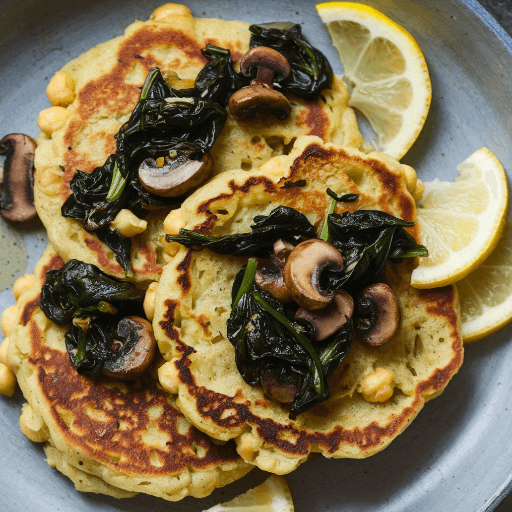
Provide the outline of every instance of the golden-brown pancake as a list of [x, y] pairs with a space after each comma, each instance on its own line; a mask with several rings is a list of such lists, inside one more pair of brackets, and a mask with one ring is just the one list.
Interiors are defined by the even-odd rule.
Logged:
[[[137, 21], [127, 28], [124, 35], [99, 45], [67, 64], [61, 70], [68, 78], [74, 100], [63, 107], [67, 120], [62, 128], [39, 135], [35, 161], [36, 170], [34, 194], [37, 211], [48, 232], [50, 240], [63, 260], [77, 258], [97, 266], [107, 273], [122, 279], [125, 275], [110, 249], [92, 232], [84, 230], [81, 221], [61, 216], [61, 207], [70, 194], [69, 184], [77, 169], [89, 173], [105, 163], [106, 158], [116, 150], [115, 134], [129, 117], [140, 96], [141, 88], [150, 68], [159, 67], [163, 75], [191, 82], [207, 62], [201, 51], [208, 43], [229, 49], [233, 60], [240, 58], [249, 48], [250, 32], [246, 23], [193, 17], [189, 9], [177, 4], [168, 4], [163, 11], [157, 9], [148, 22]], [[213, 175], [235, 167], [247, 170], [258, 167], [270, 158], [288, 152], [292, 142], [298, 135], [312, 135], [347, 146], [359, 147], [362, 142], [353, 110], [348, 107], [349, 93], [342, 81], [335, 77], [331, 89], [325, 91], [317, 100], [307, 101], [291, 96], [292, 113], [289, 119], [280, 122], [274, 115], [250, 121], [238, 121], [230, 116], [211, 152], [214, 159]], [[145, 284], [159, 279], [162, 267], [165, 262], [162, 222], [169, 208], [151, 212], [147, 218], [149, 228], [132, 238], [131, 260], [133, 271], [133, 281]]]
[[[259, 385], [251, 386], [242, 379], [235, 364], [235, 350], [227, 336], [226, 322], [231, 312], [233, 280], [247, 258], [218, 255], [206, 249], [194, 250], [183, 247], [165, 268], [157, 289], [154, 330], [161, 351], [170, 366], [160, 379], [165, 388], [178, 394], [177, 405], [191, 422], [212, 437], [223, 440], [235, 439], [238, 451], [245, 460], [269, 472], [284, 474], [293, 470], [314, 451], [329, 457], [365, 458], [383, 449], [406, 428], [427, 401], [440, 393], [462, 364], [463, 352], [460, 330], [458, 294], [453, 286], [429, 290], [417, 290], [410, 287], [410, 276], [416, 262], [411, 257], [398, 264], [388, 262], [384, 281], [393, 289], [402, 307], [402, 323], [396, 334], [385, 345], [373, 346], [354, 340], [348, 354], [329, 380], [331, 398], [295, 418], [289, 419], [290, 406], [270, 400]], [[306, 216], [319, 232], [331, 201], [325, 190], [330, 187], [336, 194], [360, 194], [357, 202], [337, 203], [337, 213], [362, 209], [381, 210], [407, 221], [415, 222], [415, 203], [407, 189], [403, 168], [395, 159], [379, 153], [367, 154], [322, 143], [320, 139], [307, 137], [297, 140], [291, 154], [267, 162], [259, 172], [226, 172], [190, 196], [181, 206], [185, 228], [214, 236], [249, 232], [255, 215], [267, 215], [279, 205], [290, 206]], [[362, 379], [379, 368], [392, 372], [395, 385], [392, 397], [380, 404], [367, 401], [361, 392]], [[285, 182], [294, 182], [307, 181], [304, 187], [285, 187]], [[418, 230], [415, 225], [407, 231], [418, 240]]]
[[216, 488], [227, 484], [245, 475], [251, 468], [237, 456], [234, 444], [216, 445], [204, 434], [195, 429], [175, 407], [174, 399], [161, 389], [156, 376], [157, 367], [162, 361], [156, 361], [154, 368], [137, 380], [125, 382], [105, 377], [93, 378], [79, 375], [71, 364], [63, 337], [70, 326], [59, 326], [48, 320], [39, 306], [42, 287], [46, 279], [46, 272], [62, 267], [64, 262], [49, 245], [34, 271], [34, 284], [19, 297], [17, 304], [17, 324], [8, 334], [8, 364], [14, 371], [28, 404], [24, 406], [23, 419], [30, 432], [30, 439], [44, 442], [48, 463], [69, 477], [79, 490], [107, 494], [119, 497], [132, 496], [140, 492], [176, 501], [188, 496], [202, 497], [208, 495]]

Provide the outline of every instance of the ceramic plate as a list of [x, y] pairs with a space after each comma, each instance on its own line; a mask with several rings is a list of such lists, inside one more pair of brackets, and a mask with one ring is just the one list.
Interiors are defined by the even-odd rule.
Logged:
[[[365, 512], [432, 511], [490, 511], [496, 508], [510, 486], [512, 453], [510, 397], [512, 393], [512, 325], [487, 339], [466, 347], [464, 364], [441, 397], [429, 402], [411, 426], [384, 451], [366, 460], [313, 460], [286, 477], [298, 512], [321, 511]], [[483, 145], [489, 147], [501, 161], [509, 174], [512, 169], [512, 91], [509, 80], [512, 73], [512, 42], [505, 33], [474, 0], [366, 0], [367, 4], [377, 7], [412, 33], [424, 51], [432, 77], [433, 101], [424, 131], [403, 161], [415, 167], [423, 180], [455, 178], [457, 164]], [[146, 19], [162, 1], [94, 0], [71, 2], [64, 0], [2, 0], [0, 23], [0, 114], [2, 133], [21, 132], [37, 136], [37, 112], [50, 106], [45, 94], [46, 84], [56, 70], [94, 45], [119, 35], [135, 19]], [[70, 481], [45, 463], [42, 447], [27, 440], [17, 427], [23, 398], [19, 390], [13, 398], [0, 397], [0, 511], [9, 512], [39, 511], [136, 512], [151, 510], [182, 512], [198, 511], [229, 499], [264, 480], [266, 475], [259, 470], [201, 500], [190, 498], [173, 503], [142, 495], [127, 501], [76, 492]], [[256, 22], [282, 20], [300, 22], [308, 39], [326, 53], [337, 73], [343, 72], [327, 32], [317, 16], [314, 1], [262, 0], [250, 3], [215, 0], [184, 0], [195, 15]], [[8, 258], [1, 265], [2, 272], [31, 271], [46, 245], [46, 234], [37, 220], [15, 230], [0, 219], [0, 243], [24, 243], [27, 249], [27, 267], [13, 270]], [[9, 288], [0, 293], [0, 310], [15, 302]]]

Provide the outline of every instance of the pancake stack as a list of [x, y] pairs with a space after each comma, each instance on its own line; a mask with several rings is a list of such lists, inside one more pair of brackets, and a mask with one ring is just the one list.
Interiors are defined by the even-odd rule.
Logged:
[[69, 326], [59, 326], [48, 319], [40, 308], [41, 288], [45, 284], [47, 272], [61, 268], [65, 263], [49, 245], [34, 271], [33, 285], [22, 294], [16, 304], [17, 315], [16, 324], [9, 334], [7, 363], [15, 372], [19, 384], [28, 403], [23, 408], [21, 424], [24, 432], [32, 441], [43, 442], [48, 463], [70, 478], [78, 490], [106, 494], [119, 498], [130, 497], [142, 492], [174, 501], [190, 496], [201, 497], [208, 495], [216, 488], [229, 483], [245, 475], [251, 468], [240, 459], [233, 444], [218, 446], [191, 425], [177, 409], [173, 399], [159, 385], [156, 371], [163, 361], [158, 357], [152, 368], [139, 379], [127, 382], [106, 377], [92, 378], [78, 374], [71, 362], [63, 339]]
[[[130, 24], [124, 35], [95, 47], [66, 65], [52, 80], [64, 80], [69, 94], [64, 99], [49, 95], [63, 122], [45, 126], [36, 143], [34, 192], [36, 208], [51, 242], [17, 300], [8, 334], [6, 362], [15, 375], [27, 401], [21, 416], [22, 431], [33, 441], [43, 442], [48, 463], [70, 478], [78, 490], [127, 498], [141, 492], [174, 501], [190, 496], [201, 497], [247, 474], [255, 466], [278, 475], [291, 472], [316, 451], [327, 457], [365, 458], [385, 448], [414, 419], [426, 401], [440, 394], [462, 363], [463, 354], [456, 287], [422, 291], [409, 286], [415, 258], [387, 264], [384, 282], [392, 288], [402, 307], [400, 329], [386, 345], [374, 347], [355, 340], [345, 358], [329, 379], [330, 399], [291, 419], [290, 406], [267, 397], [260, 385], [248, 385], [237, 370], [233, 345], [228, 339], [226, 324], [231, 311], [233, 281], [248, 258], [217, 254], [206, 248], [189, 248], [165, 241], [164, 222], [172, 208], [149, 211], [146, 230], [132, 237], [131, 256], [132, 275], [128, 278], [109, 247], [77, 220], [62, 215], [61, 208], [71, 194], [70, 183], [78, 169], [89, 174], [116, 151], [116, 133], [130, 117], [149, 71], [157, 66], [167, 82], [177, 89], [189, 88], [207, 61], [201, 50], [209, 43], [229, 50], [234, 61], [248, 51], [250, 35], [247, 23], [193, 17], [188, 7], [167, 3], [152, 14], [149, 21]], [[415, 201], [403, 165], [383, 153], [362, 153], [363, 142], [352, 110], [348, 106], [349, 92], [341, 80], [334, 76], [332, 86], [312, 101], [286, 94], [293, 111], [284, 122], [269, 114], [244, 121], [228, 115], [224, 128], [212, 148], [213, 176], [189, 195], [170, 217], [183, 219], [181, 227], [215, 238], [249, 231], [256, 216], [267, 215], [281, 205], [305, 215], [319, 235], [331, 203], [326, 188], [339, 196], [351, 194], [356, 200], [337, 203], [335, 213], [378, 210], [412, 223], [415, 219]], [[141, 289], [150, 289], [146, 296], [159, 353], [144, 375], [128, 380], [78, 374], [66, 350], [66, 335], [72, 324], [57, 325], [41, 310], [41, 294], [49, 271], [59, 269], [72, 258], [93, 265], [109, 276], [134, 283]], [[392, 373], [394, 390], [388, 400], [371, 402], [362, 393], [362, 380], [380, 367]], [[409, 226], [407, 233], [419, 242], [418, 228]]]

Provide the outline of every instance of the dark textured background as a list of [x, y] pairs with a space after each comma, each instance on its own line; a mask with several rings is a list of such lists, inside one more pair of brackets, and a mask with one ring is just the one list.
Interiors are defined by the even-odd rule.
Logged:
[[479, 0], [480, 4], [490, 12], [493, 17], [497, 20], [508, 33], [512, 36], [512, 0]]
[[[479, 0], [479, 2], [509, 34], [512, 37], [512, 0]], [[496, 512], [508, 512], [512, 511], [512, 494], [496, 509]]]

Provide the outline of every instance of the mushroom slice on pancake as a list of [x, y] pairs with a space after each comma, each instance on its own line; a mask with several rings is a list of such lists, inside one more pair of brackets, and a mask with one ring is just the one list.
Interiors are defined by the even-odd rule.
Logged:
[[9, 333], [7, 361], [15, 373], [28, 405], [24, 407], [30, 412], [29, 436], [32, 440], [44, 442], [48, 463], [69, 477], [79, 490], [102, 493], [120, 497], [129, 497], [141, 492], [173, 501], [189, 496], [202, 497], [208, 495], [216, 488], [232, 482], [245, 475], [253, 467], [244, 463], [237, 454], [234, 443], [229, 443], [222, 446], [215, 444], [204, 434], [191, 425], [176, 408], [172, 397], [162, 390], [157, 377], [158, 366], [164, 362], [160, 357], [142, 377], [127, 381], [102, 376], [93, 378], [78, 374], [72, 365], [65, 344], [64, 336], [70, 326], [59, 326], [48, 319], [40, 308], [41, 289], [45, 282], [47, 272], [61, 268], [64, 262], [49, 245], [34, 271], [34, 284], [22, 294], [17, 303], [17, 324]]
[[[56, 250], [65, 261], [75, 258], [95, 265], [108, 274], [123, 279], [125, 275], [112, 250], [99, 237], [106, 239], [105, 233], [85, 230], [81, 221], [62, 215], [61, 208], [70, 196], [70, 182], [78, 170], [91, 174], [95, 168], [104, 165], [108, 157], [116, 152], [116, 134], [128, 119], [139, 99], [144, 82], [151, 68], [158, 68], [173, 89], [187, 89], [194, 86], [194, 80], [208, 61], [201, 51], [209, 44], [230, 50], [232, 60], [240, 59], [248, 50], [251, 34], [247, 23], [193, 17], [188, 7], [176, 4], [166, 4], [164, 10], [158, 8], [147, 22], [138, 21], [129, 26], [123, 35], [99, 45], [65, 65], [50, 83], [48, 95], [61, 115], [63, 123], [39, 135], [35, 159], [36, 169], [34, 191], [36, 209]], [[286, 93], [292, 106], [289, 118], [281, 121], [274, 116], [258, 116], [251, 120], [238, 120], [229, 114], [223, 129], [210, 151], [213, 158], [212, 176], [229, 169], [255, 169], [272, 157], [287, 153], [295, 137], [302, 135], [316, 135], [325, 140], [358, 148], [362, 143], [354, 112], [348, 105], [349, 93], [341, 79], [334, 77], [331, 89], [325, 89], [316, 100], [305, 100]], [[146, 220], [148, 225], [131, 234], [130, 260], [132, 272], [131, 281], [146, 284], [159, 279], [163, 266], [169, 259], [163, 239], [163, 221], [171, 207], [151, 211], [143, 219], [133, 219], [139, 227]], [[201, 185], [195, 179], [187, 181], [187, 188]], [[189, 194], [181, 186], [176, 189], [180, 194]], [[61, 84], [62, 90], [54, 90], [55, 84]], [[118, 238], [118, 246], [124, 247]]]
[[[222, 440], [235, 439], [238, 451], [244, 459], [266, 471], [281, 474], [290, 472], [307, 459], [310, 452], [319, 452], [328, 457], [364, 458], [382, 450], [405, 429], [427, 401], [440, 393], [462, 364], [463, 351], [459, 325], [459, 303], [455, 286], [423, 291], [410, 288], [410, 277], [416, 258], [405, 258], [401, 264], [388, 261], [383, 281], [394, 292], [401, 306], [401, 322], [397, 332], [384, 344], [374, 347], [355, 336], [349, 352], [329, 379], [330, 398], [290, 420], [290, 406], [270, 399], [259, 385], [249, 385], [239, 373], [235, 359], [235, 349], [229, 340], [226, 323], [231, 314], [233, 281], [248, 258], [217, 254], [205, 248], [200, 250], [183, 247], [165, 268], [156, 292], [154, 331], [162, 354], [174, 370], [165, 385], [178, 394], [177, 405], [189, 420], [211, 436]], [[304, 214], [320, 234], [331, 199], [325, 192], [328, 187], [338, 195], [359, 194], [355, 202], [337, 202], [335, 213], [360, 210], [380, 210], [406, 221], [415, 222], [415, 203], [408, 191], [402, 166], [392, 158], [379, 153], [364, 154], [321, 142], [319, 138], [299, 138], [289, 155], [269, 162], [258, 172], [226, 172], [190, 196], [181, 207], [186, 229], [215, 237], [250, 232], [255, 215], [267, 215], [279, 205], [291, 207]], [[392, 376], [393, 388], [385, 401], [373, 403], [363, 397], [362, 380], [379, 368], [385, 369], [376, 376]], [[288, 173], [281, 179], [263, 171], [278, 165]], [[418, 240], [418, 227], [407, 227], [408, 233]], [[282, 402], [290, 401], [284, 385]]]

